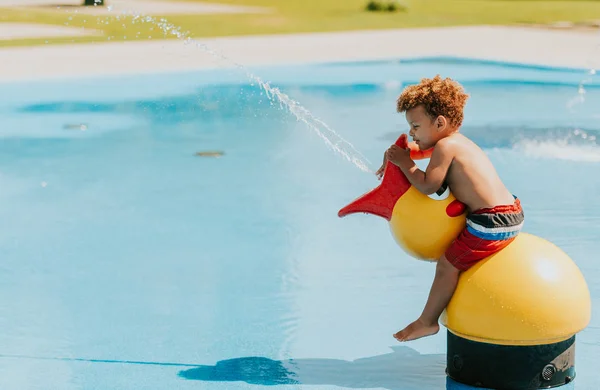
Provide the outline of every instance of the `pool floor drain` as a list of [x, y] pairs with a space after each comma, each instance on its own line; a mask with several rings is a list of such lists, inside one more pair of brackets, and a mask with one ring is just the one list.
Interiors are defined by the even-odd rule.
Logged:
[[84, 131], [88, 129], [88, 125], [84, 123], [78, 123], [74, 124], [66, 124], [62, 127], [65, 129], [72, 130], [77, 130]]
[[220, 157], [224, 155], [224, 152], [220, 151], [201, 151], [195, 153], [195, 156], [200, 157]]

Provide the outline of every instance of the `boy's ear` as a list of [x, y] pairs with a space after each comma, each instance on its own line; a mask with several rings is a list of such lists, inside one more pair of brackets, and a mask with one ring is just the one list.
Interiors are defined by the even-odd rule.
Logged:
[[436, 127], [438, 131], [439, 131], [443, 130], [446, 126], [447, 125], [447, 121], [445, 117], [443, 115], [439, 115], [436, 120]]

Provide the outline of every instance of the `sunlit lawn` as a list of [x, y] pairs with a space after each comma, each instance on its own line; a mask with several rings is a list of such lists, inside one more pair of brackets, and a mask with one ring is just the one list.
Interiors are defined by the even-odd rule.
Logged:
[[[364, 9], [368, 1], [362, 0], [212, 0], [210, 1], [238, 5], [249, 5], [269, 7], [272, 12], [259, 14], [183, 15], [168, 15], [165, 19], [193, 37], [206, 37], [239, 35], [351, 30], [484, 24], [547, 23], [558, 21], [582, 21], [600, 19], [600, 1], [551, 1], [537, 0], [530, 1], [508, 0], [416, 0], [402, 2], [409, 7], [406, 12], [369, 12]], [[95, 36], [36, 39], [0, 40], [0, 46], [26, 45], [117, 40], [140, 40], [174, 38], [174, 35], [167, 35], [153, 23], [146, 22], [141, 18], [133, 22], [131, 17], [96, 16], [68, 13], [63, 10], [33, 8], [0, 9], [0, 22], [25, 22], [89, 28], [102, 32]], [[160, 15], [153, 18], [160, 20]]]

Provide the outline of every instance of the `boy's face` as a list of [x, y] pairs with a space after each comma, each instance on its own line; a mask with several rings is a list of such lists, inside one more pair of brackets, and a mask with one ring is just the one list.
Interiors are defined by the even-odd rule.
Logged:
[[439, 121], [431, 118], [427, 113], [424, 106], [420, 105], [406, 111], [406, 119], [410, 127], [409, 135], [410, 135], [422, 151], [434, 146], [440, 138], [441, 133], [439, 123]]

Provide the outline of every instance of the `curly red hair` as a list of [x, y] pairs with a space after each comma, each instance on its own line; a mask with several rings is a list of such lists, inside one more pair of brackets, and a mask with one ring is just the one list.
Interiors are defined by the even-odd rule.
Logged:
[[445, 117], [453, 127], [460, 127], [464, 118], [463, 110], [469, 95], [464, 92], [464, 88], [457, 82], [449, 78], [442, 79], [440, 75], [436, 75], [433, 79], [423, 78], [419, 84], [409, 86], [405, 88], [397, 100], [397, 112], [404, 112], [422, 104], [425, 110], [432, 119], [434, 119], [441, 115]]

